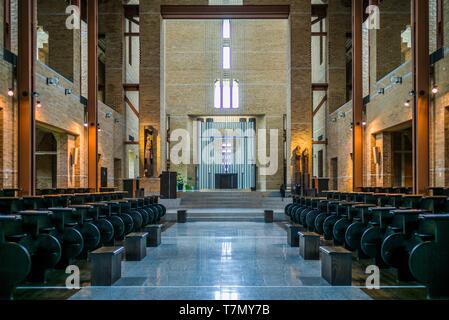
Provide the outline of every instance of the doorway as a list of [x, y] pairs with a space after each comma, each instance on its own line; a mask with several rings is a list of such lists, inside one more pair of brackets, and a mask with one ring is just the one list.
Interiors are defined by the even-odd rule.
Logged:
[[40, 128], [36, 128], [36, 189], [52, 189], [57, 188], [57, 142], [56, 138], [54, 134], [48, 131], [46, 131]]
[[332, 176], [332, 189], [334, 190], [338, 190], [338, 158], [332, 158], [330, 164]]
[[221, 117], [215, 117], [204, 119], [198, 119], [198, 155], [199, 163], [197, 173], [197, 178], [199, 190], [228, 189], [250, 190], [256, 188], [256, 174], [255, 157], [256, 149], [255, 130], [256, 126], [255, 119], [251, 118]]
[[396, 132], [392, 132], [392, 140], [393, 162], [393, 187], [405, 187], [409, 188], [413, 186], [413, 154], [412, 147], [413, 149], [412, 140], [412, 129], [411, 128]]

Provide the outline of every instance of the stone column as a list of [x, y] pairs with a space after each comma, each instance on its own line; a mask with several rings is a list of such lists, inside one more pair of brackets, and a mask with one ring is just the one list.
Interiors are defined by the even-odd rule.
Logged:
[[[161, 47], [161, 23], [160, 10], [161, 0], [141, 1], [140, 6], [140, 54], [141, 58], [140, 71], [140, 139], [140, 177], [144, 177], [145, 142], [144, 129], [147, 126], [154, 127], [157, 144], [156, 149], [155, 160], [154, 177], [158, 177], [160, 173], [161, 146], [160, 131], [161, 127], [160, 122], [160, 113], [161, 103], [160, 99], [161, 77], [160, 55]], [[151, 189], [157, 190], [159, 181], [155, 180], [143, 179], [142, 183], [147, 192]]]
[[402, 54], [402, 41], [401, 34], [411, 22], [410, 4], [410, 0], [385, 0], [380, 6], [380, 30], [370, 30], [371, 62], [371, 91], [376, 90], [376, 82], [402, 64], [403, 59]]
[[[303, 152], [306, 148], [311, 156], [312, 154], [312, 99], [311, 76], [311, 4], [307, 1], [292, 1], [290, 17], [291, 33], [291, 102], [290, 125], [291, 135], [290, 150], [289, 157], [293, 154], [294, 149], [299, 146]], [[312, 161], [309, 158], [309, 170], [311, 174]], [[292, 172], [287, 176], [292, 176]]]
[[107, 1], [100, 4], [99, 17], [99, 21], [100, 34], [104, 31], [105, 39], [105, 53], [106, 57], [105, 62], [105, 85], [106, 95], [105, 103], [119, 113], [123, 113], [124, 107], [124, 91], [123, 87], [124, 79], [124, 18], [124, 10], [121, 1]]
[[328, 91], [328, 98], [329, 114], [335, 111], [348, 101], [346, 96], [348, 80], [346, 74], [346, 52], [347, 34], [351, 32], [351, 6], [345, 7], [341, 1], [329, 1], [328, 8], [328, 49], [329, 54], [328, 77], [328, 82], [329, 86]]
[[64, 77], [73, 82], [73, 87], [74, 93], [80, 93], [80, 69], [81, 65], [80, 34], [80, 29], [75, 29], [71, 30], [66, 28], [66, 21], [69, 15], [65, 13], [67, 4], [63, 1], [53, 0], [43, 0], [37, 2], [38, 6], [37, 12], [38, 16], [38, 25], [43, 27], [44, 31], [48, 32], [49, 39], [48, 48], [48, 66]]

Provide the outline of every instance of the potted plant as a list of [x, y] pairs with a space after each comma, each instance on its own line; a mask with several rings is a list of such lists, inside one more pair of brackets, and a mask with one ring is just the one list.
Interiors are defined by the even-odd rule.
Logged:
[[195, 189], [194, 188], [192, 181], [193, 179], [192, 177], [188, 177], [187, 180], [186, 187], [186, 191], [190, 191]]
[[184, 179], [182, 175], [180, 174], [178, 174], [177, 177], [177, 190], [179, 191], [183, 191], [184, 187]]

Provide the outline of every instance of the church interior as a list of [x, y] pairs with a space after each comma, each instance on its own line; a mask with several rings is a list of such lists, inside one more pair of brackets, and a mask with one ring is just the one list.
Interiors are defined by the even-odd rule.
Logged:
[[449, 294], [449, 0], [0, 0], [0, 300], [373, 300], [445, 300]]

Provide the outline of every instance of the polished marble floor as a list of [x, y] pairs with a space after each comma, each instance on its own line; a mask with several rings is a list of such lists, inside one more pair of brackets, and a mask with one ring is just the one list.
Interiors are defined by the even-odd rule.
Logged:
[[169, 299], [180, 300], [227, 299], [262, 300], [270, 299], [277, 300], [290, 299], [297, 300], [352, 300], [369, 299], [369, 296], [356, 287], [331, 287], [320, 276], [320, 261], [304, 261], [299, 257], [298, 249], [288, 247], [286, 241], [286, 231], [276, 224], [267, 224], [260, 222], [191, 222], [184, 224], [174, 224], [162, 234], [162, 245], [157, 248], [147, 248], [147, 258], [139, 262], [122, 262], [122, 278], [111, 287], [85, 287], [71, 298], [74, 299], [141, 299], [164, 300]]

